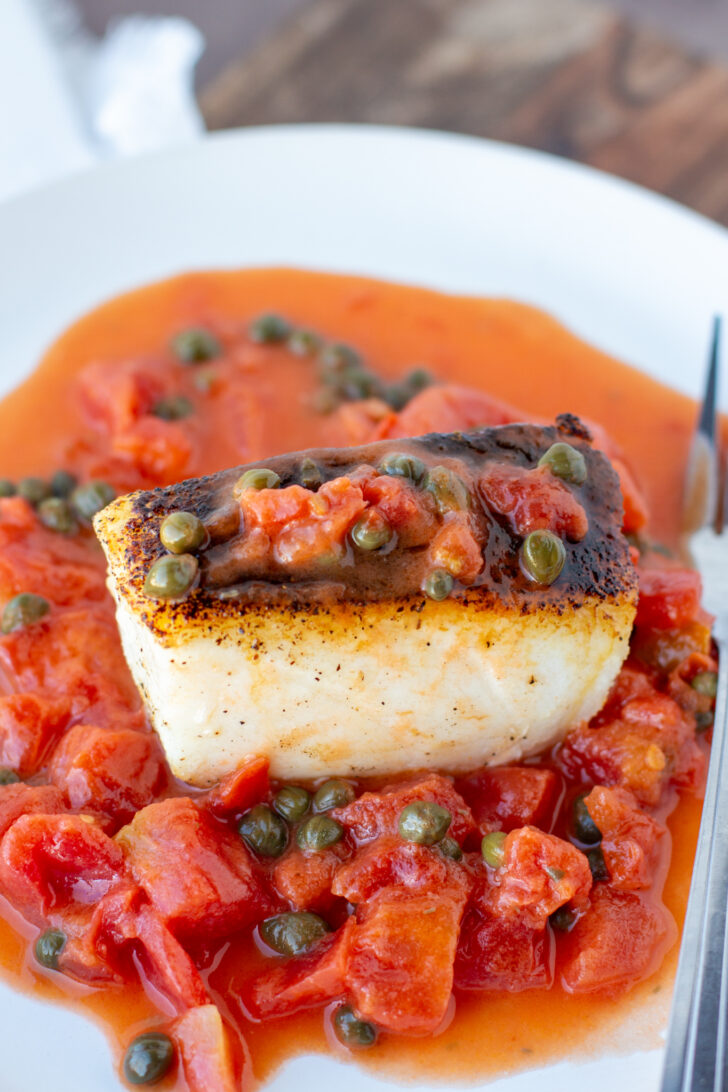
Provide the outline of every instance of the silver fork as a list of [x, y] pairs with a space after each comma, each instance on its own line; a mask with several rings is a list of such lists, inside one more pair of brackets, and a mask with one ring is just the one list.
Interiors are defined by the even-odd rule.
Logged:
[[720, 663], [712, 747], [702, 817], [674, 993], [661, 1092], [728, 1092], [728, 738], [728, 474], [721, 454], [717, 409], [721, 322], [715, 318], [706, 390], [687, 467], [683, 528], [688, 537], [688, 549], [703, 578], [705, 607], [717, 616], [713, 634], [719, 650]]

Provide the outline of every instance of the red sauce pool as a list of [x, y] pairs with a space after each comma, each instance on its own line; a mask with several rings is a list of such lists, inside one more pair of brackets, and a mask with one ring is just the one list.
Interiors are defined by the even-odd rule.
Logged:
[[[86, 430], [74, 392], [73, 377], [91, 361], [157, 353], [178, 329], [212, 320], [240, 324], [261, 312], [274, 310], [333, 339], [355, 345], [378, 372], [392, 378], [422, 364], [438, 377], [489, 392], [543, 419], [567, 411], [600, 421], [622, 447], [645, 492], [652, 515], [651, 533], [668, 544], [676, 538], [683, 465], [695, 417], [695, 403], [580, 341], [544, 313], [513, 302], [450, 297], [423, 290], [349, 277], [277, 269], [189, 274], [121, 296], [80, 320], [54, 344], [33, 376], [0, 405], [0, 465], [5, 475], [46, 474], [67, 463], [68, 453]], [[391, 1076], [448, 1080], [477, 1079], [608, 1048], [617, 1027], [624, 1028], [659, 990], [666, 998], [656, 1017], [629, 1040], [620, 1030], [621, 1049], [656, 1047], [677, 956], [673, 949], [659, 972], [619, 1001], [569, 996], [558, 989], [459, 1001], [456, 1020], [442, 1035], [432, 1040], [388, 1038], [361, 1063]], [[312, 384], [304, 363], [274, 353], [275, 367], [254, 368], [255, 404], [244, 435], [216, 425], [213, 399], [210, 427], [185, 473], [188, 477], [280, 452], [282, 435], [288, 451], [322, 444], [322, 417], [304, 406]], [[13, 929], [10, 913], [0, 920], [0, 965], [5, 980], [44, 999], [62, 1000], [103, 1023], [117, 1054], [135, 1031], [154, 1022], [156, 1010], [138, 987], [119, 994], [76, 990], [72, 1000], [48, 977], [33, 971], [25, 940]], [[329, 1052], [319, 1011], [245, 1030], [254, 1077], [263, 1083], [282, 1061], [306, 1050]], [[683, 918], [700, 812], [699, 802], [685, 796], [672, 816], [673, 854], [663, 899], [680, 925]]]

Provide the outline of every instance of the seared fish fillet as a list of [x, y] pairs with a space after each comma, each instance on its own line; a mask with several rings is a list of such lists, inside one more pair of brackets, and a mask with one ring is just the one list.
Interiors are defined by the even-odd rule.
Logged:
[[[269, 755], [273, 777], [310, 780], [325, 775], [377, 775], [424, 767], [463, 771], [480, 765], [513, 762], [551, 746], [569, 727], [597, 713], [626, 655], [636, 607], [637, 579], [620, 527], [622, 506], [617, 478], [605, 457], [591, 448], [587, 432], [574, 417], [563, 416], [554, 427], [511, 425], [463, 434], [385, 441], [356, 449], [327, 450], [273, 458], [264, 463], [281, 478], [274, 503], [303, 492], [287, 489], [304, 481], [315, 493], [325, 486], [310, 482], [312, 464], [324, 483], [361, 477], [361, 467], [377, 468], [395, 451], [459, 473], [471, 495], [457, 526], [469, 528], [480, 551], [442, 601], [422, 593], [423, 575], [446, 555], [405, 532], [381, 551], [356, 550], [349, 538], [322, 578], [321, 566], [294, 565], [281, 545], [291, 525], [284, 527], [267, 560], [250, 552], [252, 509], [234, 486], [247, 467], [117, 499], [96, 517], [95, 528], [105, 550], [125, 654], [175, 775], [187, 782], [206, 787], [236, 767], [251, 751]], [[586, 518], [580, 531], [560, 533], [567, 557], [561, 574], [549, 586], [529, 580], [521, 559], [525, 529], [514, 530], [514, 514], [489, 504], [483, 473], [495, 467], [526, 477], [554, 442], [567, 442], [583, 454], [587, 473], [584, 484], [556, 482]], [[150, 566], [166, 552], [158, 539], [161, 521], [172, 511], [195, 512], [210, 532], [196, 583], [183, 599], [151, 599], [143, 587]], [[444, 518], [425, 482], [402, 487], [426, 497], [427, 535], [441, 531]]]

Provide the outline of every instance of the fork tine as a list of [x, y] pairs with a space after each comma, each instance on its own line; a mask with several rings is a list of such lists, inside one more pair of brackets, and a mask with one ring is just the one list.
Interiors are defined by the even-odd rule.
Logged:
[[688, 536], [704, 526], [716, 527], [719, 505], [719, 471], [717, 433], [717, 412], [722, 324], [721, 317], [716, 315], [713, 321], [712, 334], [705, 390], [687, 463], [682, 519], [682, 529]]

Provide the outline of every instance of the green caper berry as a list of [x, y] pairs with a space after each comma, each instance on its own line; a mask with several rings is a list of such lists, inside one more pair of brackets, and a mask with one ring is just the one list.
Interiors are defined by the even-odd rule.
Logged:
[[238, 831], [245, 842], [260, 856], [271, 858], [279, 857], [286, 848], [288, 841], [288, 831], [285, 823], [267, 804], [257, 804], [243, 815], [238, 826]]
[[302, 357], [309, 357], [314, 355], [321, 349], [322, 343], [322, 339], [316, 334], [311, 331], [303, 329], [295, 329], [290, 334], [287, 340], [287, 347], [293, 354]]
[[319, 852], [339, 842], [343, 836], [344, 829], [337, 821], [325, 814], [318, 814], [308, 818], [299, 827], [296, 834], [296, 842], [301, 849], [313, 852]]
[[311, 802], [311, 794], [304, 788], [293, 785], [288, 785], [279, 790], [273, 801], [273, 807], [288, 823], [295, 823], [302, 819], [309, 809]]
[[447, 598], [453, 590], [454, 582], [452, 575], [445, 570], [437, 569], [429, 573], [423, 582], [422, 589], [426, 596], [435, 601], [441, 601]]
[[220, 342], [208, 329], [197, 327], [179, 332], [171, 341], [171, 349], [181, 362], [187, 364], [194, 364], [206, 362], [219, 357], [223, 351]]
[[384, 399], [388, 406], [396, 412], [400, 412], [408, 403], [411, 397], [411, 393], [407, 387], [403, 384], [393, 384], [385, 388], [384, 395]]
[[405, 378], [405, 383], [413, 394], [418, 393], [433, 384], [433, 377], [429, 370], [423, 367], [418, 367], [411, 370]]
[[470, 502], [470, 495], [463, 481], [452, 471], [448, 468], [439, 465], [434, 467], [429, 471], [426, 491], [431, 493], [436, 503], [439, 513], [443, 516], [452, 511], [464, 511], [468, 509]]
[[391, 476], [403, 477], [418, 485], [424, 482], [427, 475], [427, 468], [424, 462], [415, 456], [397, 452], [386, 455], [382, 460], [379, 467], [381, 473]]
[[586, 481], [587, 475], [586, 461], [582, 453], [568, 443], [556, 442], [540, 457], [538, 467], [548, 466], [553, 474], [563, 480], [580, 486]]
[[249, 325], [249, 337], [255, 342], [261, 344], [276, 344], [287, 340], [292, 331], [290, 323], [280, 316], [274, 313], [269, 313], [260, 316]]
[[0, 498], [5, 498], [13, 496], [16, 494], [16, 485], [10, 480], [3, 477], [0, 481]]
[[17, 494], [33, 506], [37, 505], [43, 500], [50, 496], [51, 490], [49, 484], [41, 478], [30, 476], [20, 480], [17, 485]]
[[58, 959], [66, 943], [66, 935], [60, 930], [51, 928], [42, 933], [37, 939], [34, 947], [35, 957], [41, 965], [49, 969], [58, 970]]
[[609, 874], [601, 847], [598, 846], [587, 851], [586, 855], [592, 875], [593, 882], [597, 882], [604, 881], [609, 879]]
[[207, 534], [204, 524], [194, 513], [183, 511], [178, 511], [169, 514], [162, 522], [159, 533], [161, 542], [170, 553], [179, 554], [192, 552], [200, 548], [207, 539]]
[[153, 563], [148, 572], [143, 587], [144, 593], [151, 598], [160, 599], [181, 598], [190, 590], [197, 576], [198, 570], [198, 561], [192, 554], [165, 555]]
[[575, 838], [585, 845], [594, 845], [599, 843], [602, 837], [601, 833], [588, 810], [585, 800], [588, 793], [582, 793], [575, 798], [572, 807], [572, 831]]
[[363, 367], [363, 361], [359, 353], [350, 346], [338, 343], [325, 346], [320, 353], [319, 360], [323, 373], [355, 369]]
[[335, 385], [339, 393], [345, 400], [354, 401], [374, 397], [379, 397], [383, 392], [382, 382], [372, 373], [362, 367], [353, 367], [335, 378]]
[[376, 551], [390, 542], [393, 536], [393, 531], [390, 525], [381, 517], [376, 520], [364, 517], [355, 523], [350, 532], [351, 539], [358, 548], [365, 551]]
[[259, 467], [245, 471], [237, 481], [233, 491], [237, 493], [247, 490], [260, 490], [277, 488], [280, 484], [281, 479], [275, 472], [267, 468]]
[[416, 800], [406, 806], [400, 813], [398, 827], [400, 835], [404, 840], [424, 845], [433, 845], [442, 841], [451, 825], [452, 817], [449, 811], [435, 802], [423, 800]]
[[713, 699], [717, 696], [718, 677], [717, 672], [707, 671], [696, 674], [692, 679], [690, 684], [693, 689], [700, 694]]
[[294, 956], [308, 951], [330, 932], [328, 924], [317, 914], [306, 911], [285, 912], [263, 920], [259, 927], [260, 934], [265, 943], [275, 951], [283, 955]]
[[19, 782], [20, 778], [16, 772], [6, 767], [0, 767], [0, 786], [5, 786]]
[[695, 714], [696, 724], [696, 731], [699, 733], [705, 732], [713, 726], [714, 722], [714, 713], [710, 711], [701, 711]]
[[54, 496], [64, 499], [69, 497], [78, 483], [76, 476], [65, 470], [59, 470], [54, 473], [50, 481], [51, 490]]
[[75, 534], [78, 529], [78, 523], [68, 502], [60, 497], [51, 497], [41, 502], [38, 508], [38, 516], [43, 525], [51, 530], [64, 534]]
[[334, 1014], [333, 1022], [336, 1035], [340, 1042], [347, 1047], [355, 1049], [369, 1048], [375, 1044], [377, 1039], [377, 1030], [374, 1025], [357, 1017], [350, 1006], [341, 1006]]
[[123, 1064], [124, 1077], [131, 1085], [149, 1085], [157, 1082], [168, 1072], [174, 1059], [175, 1052], [173, 1043], [169, 1036], [159, 1032], [148, 1032], [139, 1035], [132, 1041], [125, 1053]]
[[441, 853], [448, 858], [457, 861], [461, 860], [463, 856], [463, 852], [460, 846], [455, 839], [449, 837], [445, 837], [438, 843], [438, 847]]
[[521, 556], [522, 566], [528, 577], [540, 585], [550, 585], [557, 579], [564, 567], [566, 560], [566, 552], [563, 543], [559, 537], [547, 530], [537, 530], [530, 533], [523, 542]]
[[22, 593], [9, 600], [3, 611], [0, 627], [2, 633], [6, 635], [39, 622], [50, 611], [50, 604], [44, 597], [31, 593]]
[[483, 859], [488, 866], [495, 869], [501, 867], [504, 861], [505, 853], [504, 847], [507, 835], [504, 831], [495, 831], [487, 834], [483, 837], [481, 844], [481, 851]]
[[320, 469], [313, 459], [307, 457], [302, 460], [299, 469], [299, 478], [302, 486], [308, 489], [314, 490], [322, 484], [323, 480], [323, 476]]
[[576, 915], [569, 909], [565, 906], [561, 906], [549, 916], [549, 922], [556, 931], [564, 933], [569, 932], [576, 920]]
[[81, 519], [90, 522], [97, 513], [105, 508], [116, 496], [115, 490], [104, 481], [95, 480], [76, 487], [71, 494], [70, 501], [72, 508]]
[[172, 422], [184, 419], [190, 416], [194, 411], [194, 405], [186, 396], [177, 394], [166, 396], [157, 401], [152, 408], [151, 413], [155, 416], [165, 421]]
[[322, 813], [337, 807], [344, 807], [355, 799], [355, 790], [350, 784], [339, 779], [330, 779], [323, 783], [316, 791], [313, 797], [313, 810], [317, 813]]

